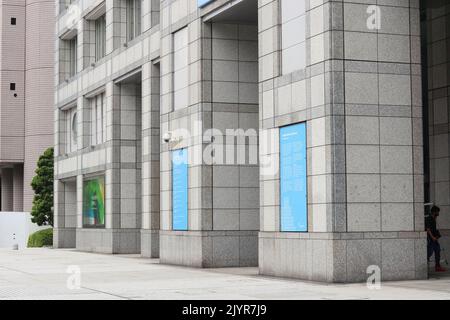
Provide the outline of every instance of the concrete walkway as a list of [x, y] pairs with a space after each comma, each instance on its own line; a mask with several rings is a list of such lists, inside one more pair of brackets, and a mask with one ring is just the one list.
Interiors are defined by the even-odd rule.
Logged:
[[[73, 250], [47, 249], [28, 249], [16, 251], [4, 249], [0, 249], [0, 299], [166, 299], [450, 299], [450, 274], [439, 279], [434, 276], [428, 281], [385, 282], [380, 290], [369, 290], [364, 284], [331, 285], [294, 280], [259, 276], [256, 268], [199, 269], [162, 265], [156, 260], [145, 259], [135, 255], [107, 255], [77, 252]], [[72, 281], [75, 277], [67, 272], [69, 266], [74, 270], [81, 270], [81, 287], [70, 290], [66, 283], [77, 283]]]

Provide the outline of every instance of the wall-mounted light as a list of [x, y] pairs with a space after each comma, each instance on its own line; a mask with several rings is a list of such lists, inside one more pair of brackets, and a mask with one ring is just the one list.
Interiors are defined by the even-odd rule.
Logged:
[[169, 143], [171, 140], [171, 136], [172, 136], [171, 132], [167, 131], [169, 132], [165, 132], [163, 136], [163, 139], [165, 143]]
[[163, 134], [163, 139], [165, 143], [168, 143], [177, 144], [183, 140], [183, 136], [179, 136], [177, 137], [173, 136], [172, 132], [168, 131], [167, 132]]

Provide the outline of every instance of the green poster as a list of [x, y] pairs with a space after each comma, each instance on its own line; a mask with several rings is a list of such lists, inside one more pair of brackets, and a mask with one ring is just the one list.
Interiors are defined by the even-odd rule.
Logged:
[[104, 227], [105, 223], [105, 186], [104, 177], [99, 177], [88, 180], [85, 180], [83, 186], [83, 226], [88, 227]]

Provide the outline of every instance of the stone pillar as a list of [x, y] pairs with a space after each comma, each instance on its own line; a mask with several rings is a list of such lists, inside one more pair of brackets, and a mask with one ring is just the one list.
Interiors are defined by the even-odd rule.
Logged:
[[[174, 33], [163, 33], [161, 59], [161, 134], [171, 131], [173, 141], [161, 144], [161, 203], [160, 262], [165, 263], [202, 267], [256, 266], [258, 259], [258, 220], [259, 189], [257, 155], [258, 103], [257, 25], [255, 21], [240, 24], [232, 23], [204, 23], [201, 18], [186, 15], [186, 11], [198, 9], [196, 3], [189, 2], [185, 11], [176, 3], [165, 3], [161, 10], [171, 13], [171, 21], [162, 18], [161, 30], [182, 30], [180, 34]], [[182, 148], [188, 152], [188, 205], [187, 230], [173, 230], [173, 181], [177, 180], [172, 175], [172, 153]], [[189, 78], [171, 79], [178, 64], [183, 65], [184, 61], [188, 62]], [[247, 155], [253, 152], [253, 164], [246, 156], [243, 162], [238, 161], [238, 152], [244, 151]], [[179, 63], [170, 63], [184, 52], [189, 52], [189, 58], [179, 59]], [[188, 40], [184, 39], [182, 26], [187, 28]], [[176, 50], [180, 43], [186, 43], [187, 48]], [[235, 137], [238, 129], [242, 129], [239, 138]], [[220, 4], [213, 1], [210, 8]], [[232, 131], [225, 135], [227, 129]], [[203, 134], [210, 129], [209, 134]]]
[[[276, 136], [280, 126], [303, 121], [307, 122], [308, 230], [304, 233], [280, 232], [279, 175], [262, 176], [261, 207], [260, 257], [259, 266], [262, 274], [332, 282], [351, 282], [366, 281], [368, 266], [379, 268], [382, 280], [419, 279], [426, 278], [426, 241], [423, 229], [423, 190], [420, 79], [420, 40], [419, 1], [395, 1], [389, 5], [370, 6], [366, 1], [344, 2], [307, 2], [305, 13], [306, 29], [305, 45], [306, 68], [274, 78], [264, 77], [261, 85], [263, 128]], [[265, 16], [278, 17], [277, 10], [283, 6], [283, 1], [270, 1], [260, 5], [260, 33], [262, 38], [264, 33], [277, 25], [277, 19], [271, 20]], [[260, 45], [260, 63], [264, 63], [263, 70], [279, 69], [278, 65], [266, 61], [267, 54]], [[274, 148], [260, 155], [278, 162], [278, 136]], [[280, 47], [282, 66], [289, 62], [289, 55]]]
[[[334, 232], [343, 232], [345, 227], [345, 196], [341, 190], [345, 190], [344, 122], [342, 116], [342, 88], [331, 72], [336, 65], [328, 61], [334, 53], [332, 27], [328, 23], [332, 11], [329, 3], [305, 1], [305, 8], [292, 1], [275, 0], [259, 4], [259, 40], [265, 43], [259, 46], [260, 80], [260, 119], [262, 123], [262, 132], [260, 138], [261, 187], [260, 212], [259, 267], [262, 274], [291, 277], [322, 281], [335, 281], [335, 259], [332, 240]], [[307, 219], [306, 232], [286, 232], [281, 229], [282, 216], [280, 187], [280, 128], [297, 123], [306, 123], [307, 177]], [[304, 26], [279, 42], [277, 30], [281, 28], [289, 28], [289, 20]], [[291, 49], [298, 54], [293, 57]]]
[[122, 233], [121, 238], [121, 246], [119, 249], [121, 252], [140, 253], [140, 232], [142, 220], [141, 210], [142, 200], [141, 195], [142, 181], [141, 174], [142, 148], [141, 137], [142, 133], [141, 126], [141, 107], [142, 101], [141, 82], [131, 83], [122, 83], [119, 85], [120, 89], [120, 107], [118, 111], [120, 118], [120, 137], [119, 144], [117, 149], [120, 153], [120, 169], [117, 170], [120, 180], [120, 198], [118, 199], [120, 204], [120, 228]]
[[427, 277], [426, 242], [424, 231], [423, 154], [421, 83], [420, 27], [419, 1], [395, 1], [392, 6], [382, 5], [371, 8], [379, 10], [378, 30], [370, 21], [367, 4], [353, 4], [347, 3], [342, 5], [344, 60], [344, 75], [339, 82], [345, 82], [346, 174], [347, 223], [346, 232], [357, 234], [352, 240], [346, 239], [341, 242], [343, 253], [349, 256], [355, 249], [365, 253], [365, 263], [355, 256], [347, 260], [345, 281], [364, 281], [367, 277], [364, 270], [369, 265], [376, 265], [380, 267], [382, 279], [389, 280], [412, 279], [422, 279]]
[[152, 0], [148, 1], [143, 1], [142, 4], [142, 31], [144, 32], [155, 26], [159, 24], [160, 18], [160, 1], [158, 0]]
[[160, 133], [160, 73], [159, 64], [155, 65], [150, 61], [143, 66], [142, 77], [142, 218], [141, 241], [141, 253], [143, 257], [159, 258], [159, 240], [160, 218], [160, 177], [159, 173], [160, 167], [160, 146], [161, 142]]
[[110, 53], [121, 46], [127, 41], [126, 30], [126, 0], [106, 0], [106, 20], [111, 22], [107, 23], [106, 30], [106, 54]]
[[82, 70], [90, 66], [95, 62], [95, 23], [90, 20], [83, 19], [79, 24], [78, 37], [78, 48], [79, 46], [78, 55], [78, 70]]
[[450, 93], [448, 89], [450, 85], [450, 78], [447, 73], [450, 68], [450, 31], [450, 3], [446, 1], [424, 2], [426, 8], [422, 8], [426, 14], [422, 16], [427, 21], [422, 21], [426, 35], [426, 55], [422, 58], [426, 58], [428, 77], [428, 89], [423, 101], [428, 102], [427, 111], [429, 146], [429, 169], [429, 197], [425, 200], [432, 202], [441, 208], [438, 224], [442, 237], [439, 241], [443, 248], [450, 248], [450, 242], [450, 135], [448, 129], [450, 125]]
[[2, 168], [1, 171], [1, 211], [13, 211], [13, 206], [14, 202], [13, 195], [14, 197], [13, 180], [13, 169], [11, 168]]

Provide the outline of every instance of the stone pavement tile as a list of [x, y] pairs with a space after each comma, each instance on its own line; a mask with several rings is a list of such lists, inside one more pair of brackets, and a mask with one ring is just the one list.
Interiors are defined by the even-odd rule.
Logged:
[[[215, 299], [219, 300], [242, 299], [399, 299], [450, 299], [450, 277], [439, 280], [391, 282], [382, 283], [382, 290], [369, 290], [365, 284], [328, 284], [290, 279], [260, 276], [256, 268], [197, 269], [179, 266], [161, 265], [157, 259], [147, 259], [134, 255], [113, 255], [86, 253], [73, 250], [47, 249], [27, 249], [16, 251], [0, 249], [0, 299], [162, 299]], [[71, 290], [67, 286], [67, 281], [71, 274], [67, 272], [70, 266], [77, 266], [81, 272], [81, 289]]]

